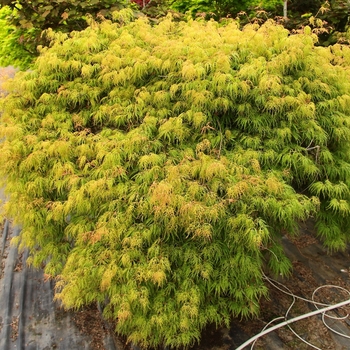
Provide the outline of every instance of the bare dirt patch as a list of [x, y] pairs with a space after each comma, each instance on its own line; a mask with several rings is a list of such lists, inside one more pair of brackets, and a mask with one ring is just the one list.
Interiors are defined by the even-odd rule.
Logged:
[[12, 316], [11, 331], [11, 339], [13, 342], [17, 340], [18, 336], [19, 321], [19, 317]]
[[105, 350], [103, 343], [103, 338], [108, 332], [102, 319], [98, 309], [94, 306], [90, 306], [74, 313], [73, 320], [79, 331], [85, 335], [88, 335], [92, 339], [91, 344], [91, 349], [96, 350]]

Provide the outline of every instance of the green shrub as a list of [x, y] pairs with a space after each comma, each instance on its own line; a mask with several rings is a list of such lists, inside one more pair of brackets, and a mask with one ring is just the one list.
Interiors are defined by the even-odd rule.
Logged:
[[115, 13], [115, 22], [92, 23], [86, 30], [69, 35], [52, 33], [53, 47], [42, 49], [33, 71], [17, 74], [2, 105], [0, 152], [2, 156], [0, 172], [11, 198], [5, 208], [7, 214], [24, 226], [17, 243], [30, 249], [30, 262], [45, 269], [46, 273], [58, 279], [56, 295], [66, 306], [76, 308], [98, 301], [103, 304], [106, 317], [116, 320], [116, 330], [142, 346], [170, 345], [176, 347], [186, 346], [199, 339], [201, 330], [208, 323], [229, 324], [231, 316], [255, 316], [259, 309], [259, 299], [267, 293], [262, 277], [262, 271], [269, 268], [275, 273], [288, 274], [291, 266], [279, 243], [283, 232], [298, 233], [298, 222], [317, 212], [318, 232], [330, 248], [343, 248], [349, 239], [349, 155], [350, 123], [349, 48], [338, 46], [327, 48], [315, 47], [315, 38], [306, 27], [305, 34], [289, 35], [288, 31], [270, 21], [262, 26], [250, 25], [240, 31], [234, 21], [223, 26], [213, 21], [176, 23], [169, 17], [152, 27], [145, 17], [134, 21], [128, 11]]
[[49, 44], [45, 35], [42, 35], [44, 30], [49, 29], [53, 29], [54, 31], [69, 32], [86, 28], [87, 24], [86, 18], [91, 15], [95, 18], [109, 17], [113, 11], [126, 7], [131, 6], [130, 0], [106, 0], [102, 1], [94, 0], [81, 1], [75, 0], [53, 0], [49, 1], [37, 0], [0, 0], [0, 64], [5, 66], [10, 65], [15, 65], [19, 68], [25, 69], [29, 67], [31, 63], [38, 55], [37, 46]]
[[[256, 9], [263, 9], [269, 11], [274, 11], [275, 14], [277, 14], [277, 9], [281, 8], [283, 4], [283, 0], [213, 0], [183, 0], [181, 1], [176, 1], [171, 3], [170, 7], [176, 10], [184, 13], [187, 12], [195, 16], [198, 14], [206, 13], [207, 14], [218, 18], [222, 17], [231, 16], [237, 17], [236, 16], [240, 11], [244, 11], [247, 13], [255, 12]], [[281, 15], [283, 13], [278, 13]]]
[[35, 38], [39, 33], [34, 29], [22, 30], [10, 24], [11, 19], [17, 15], [16, 10], [12, 10], [6, 6], [1, 8], [0, 9], [0, 66], [6, 67], [10, 65], [24, 69], [28, 68], [33, 61], [36, 55]]

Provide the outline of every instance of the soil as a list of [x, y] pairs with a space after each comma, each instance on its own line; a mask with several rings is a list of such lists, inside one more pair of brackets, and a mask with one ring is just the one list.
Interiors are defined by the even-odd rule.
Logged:
[[103, 344], [103, 335], [107, 333], [108, 331], [102, 319], [97, 307], [91, 306], [80, 311], [74, 312], [73, 320], [75, 324], [81, 333], [85, 334], [91, 337], [92, 340], [90, 345], [92, 349], [100, 350], [104, 350], [105, 348]]
[[[270, 300], [261, 300], [261, 314], [259, 318], [254, 320], [240, 322], [241, 327], [247, 335], [252, 336], [258, 333], [264, 328], [267, 323], [277, 317], [284, 316], [293, 301], [292, 297], [283, 293], [271, 285], [269, 289]], [[305, 319], [291, 325], [292, 329], [305, 340], [322, 349], [347, 349], [336, 343], [328, 330], [319, 317], [314, 317]], [[293, 265], [294, 269], [293, 276], [287, 280], [283, 280], [283, 285], [287, 287], [294, 294], [305, 298], [310, 299], [314, 290], [320, 286], [312, 276], [312, 272], [296, 261]], [[310, 347], [299, 339], [286, 327], [276, 330], [276, 334], [283, 344], [283, 349], [309, 349]], [[338, 295], [334, 292], [334, 288], [324, 288], [317, 295], [315, 300], [323, 303], [334, 304], [347, 299], [343, 292]], [[297, 299], [287, 317], [292, 318], [315, 310], [310, 303]], [[255, 349], [266, 349], [266, 342], [265, 338], [261, 338], [256, 344]], [[332, 281], [328, 281], [329, 284], [339, 285], [339, 280], [336, 279]], [[272, 325], [276, 324], [285, 320], [280, 320]], [[349, 306], [346, 310], [349, 311]]]

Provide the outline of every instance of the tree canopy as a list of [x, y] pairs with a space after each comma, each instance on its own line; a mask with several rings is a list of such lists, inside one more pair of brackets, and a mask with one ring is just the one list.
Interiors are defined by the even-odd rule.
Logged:
[[283, 233], [297, 234], [299, 221], [315, 216], [318, 234], [330, 249], [343, 249], [349, 241], [350, 110], [349, 47], [337, 45], [326, 48], [315, 46], [317, 38], [307, 26], [302, 34], [290, 35], [287, 30], [271, 21], [262, 25], [250, 24], [241, 29], [234, 20], [226, 20], [225, 24], [212, 21], [173, 22], [171, 15], [152, 26], [146, 18], [134, 19], [131, 11], [114, 12], [114, 21], [90, 22], [88, 29], [70, 34], [47, 32], [52, 40], [51, 48], [43, 48], [31, 71], [19, 73], [7, 87], [9, 94], [3, 101], [0, 132], [2, 161], [0, 165], [0, 174], [10, 198], [5, 207], [6, 213], [24, 226], [20, 236], [16, 241], [20, 247], [30, 249], [29, 263], [44, 267], [45, 273], [58, 280], [56, 294], [66, 307], [77, 308], [97, 301], [104, 305], [104, 316], [116, 321], [116, 330], [133, 342], [146, 346], [168, 345], [174, 347], [188, 346], [199, 339], [201, 330], [209, 323], [229, 324], [231, 316], [258, 315], [260, 298], [267, 295], [261, 272], [268, 269], [277, 274], [289, 274], [291, 265], [281, 249], [280, 239]]

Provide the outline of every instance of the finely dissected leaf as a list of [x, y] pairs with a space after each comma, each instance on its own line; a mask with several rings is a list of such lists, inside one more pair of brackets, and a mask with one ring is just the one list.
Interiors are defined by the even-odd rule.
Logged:
[[[201, 330], [209, 323], [228, 324], [232, 316], [249, 316], [258, 314], [259, 299], [267, 294], [261, 271], [266, 267], [279, 274], [289, 274], [291, 265], [279, 243], [282, 231], [297, 234], [299, 221], [315, 216], [318, 233], [330, 249], [344, 248], [349, 241], [350, 107], [349, 67], [345, 61], [334, 62], [340, 51], [315, 46], [313, 34], [290, 35], [286, 30], [272, 22], [262, 25], [248, 25], [241, 31], [233, 20], [222, 25], [212, 21], [175, 22], [168, 16], [152, 27], [145, 18], [133, 19], [125, 12], [115, 14], [118, 23], [105, 21], [68, 36], [52, 33], [52, 46], [42, 50], [33, 70], [16, 76], [2, 105], [0, 151], [2, 158], [0, 173], [11, 196], [5, 211], [24, 226], [17, 244], [30, 249], [30, 261], [36, 266], [45, 265], [45, 271], [58, 279], [56, 297], [68, 307], [78, 307], [97, 301], [104, 304], [106, 316], [117, 320], [117, 331], [145, 347], [155, 346], [186, 347], [199, 339]], [[349, 55], [349, 48], [342, 47], [343, 55]]]

